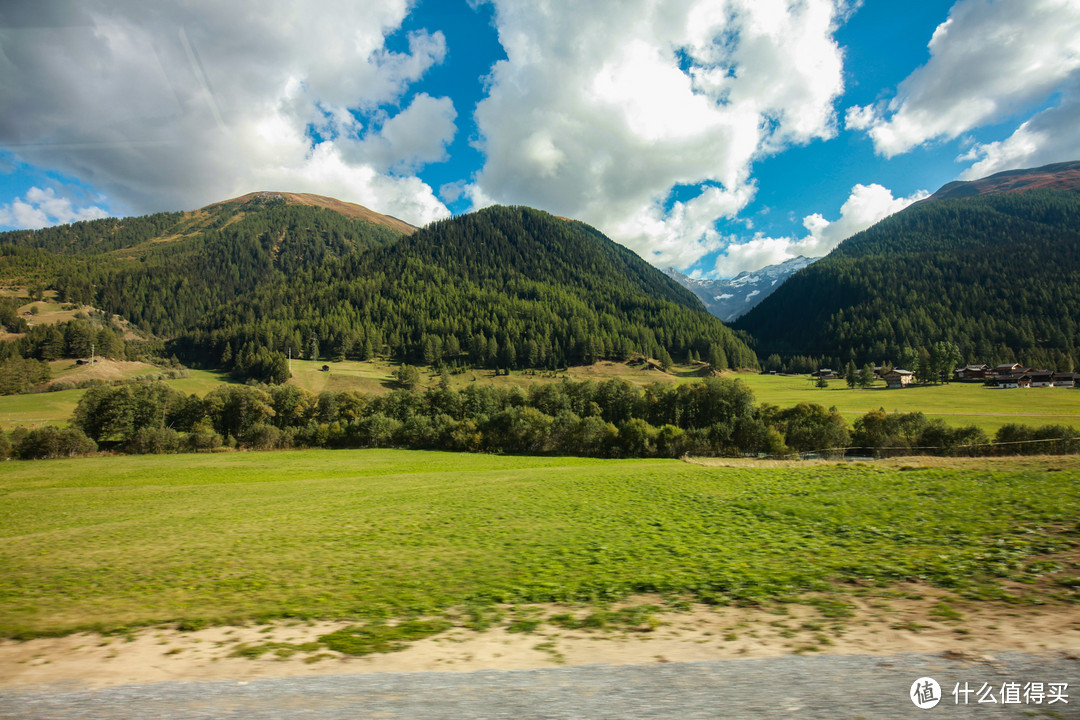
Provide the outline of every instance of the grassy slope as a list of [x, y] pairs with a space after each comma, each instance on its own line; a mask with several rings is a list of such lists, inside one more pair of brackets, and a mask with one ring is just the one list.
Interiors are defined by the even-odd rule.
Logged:
[[272, 453], [97, 458], [7, 464], [0, 480], [5, 512], [0, 541], [0, 636], [197, 619], [220, 620], [288, 616], [357, 617], [432, 612], [469, 602], [590, 599], [656, 589], [716, 601], [790, 594], [846, 580], [886, 583], [913, 576], [986, 595], [996, 576], [1016, 575], [1026, 554], [1061, 550], [1066, 537], [1076, 542], [1080, 492], [1080, 460], [971, 463], [901, 472], [882, 466], [812, 464], [798, 467], [700, 467], [676, 461], [511, 457], [406, 451], [297, 451]]
[[[66, 426], [86, 388], [61, 391], [18, 395], [0, 396], [0, 430], [10, 430], [16, 427], [37, 427], [48, 424]], [[164, 381], [170, 386], [186, 394], [194, 393], [201, 396], [223, 383], [231, 381], [227, 375], [211, 371], [189, 370], [189, 377]], [[73, 360], [65, 360], [54, 363], [53, 380], [79, 380]], [[132, 378], [142, 375], [160, 373], [161, 369], [153, 366], [131, 363], [116, 379]]]

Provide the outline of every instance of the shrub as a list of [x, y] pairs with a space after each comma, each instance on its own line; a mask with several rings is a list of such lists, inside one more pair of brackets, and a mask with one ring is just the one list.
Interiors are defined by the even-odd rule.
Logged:
[[155, 428], [143, 427], [136, 431], [132, 437], [125, 445], [125, 450], [130, 453], [137, 454], [156, 454], [177, 453], [181, 448], [182, 442], [179, 433], [170, 428]]
[[282, 434], [279, 429], [266, 423], [260, 423], [251, 427], [244, 435], [243, 440], [244, 444], [252, 448], [262, 450], [275, 449], [282, 446]]
[[21, 459], [39, 459], [76, 456], [96, 452], [98, 445], [77, 428], [69, 428], [62, 430], [52, 426], [45, 427], [18, 433], [18, 442], [14, 448], [14, 456]]
[[209, 419], [204, 418], [193, 425], [190, 433], [187, 437], [187, 445], [189, 449], [198, 452], [207, 452], [215, 450], [222, 446], [223, 440], [221, 435], [215, 432]]

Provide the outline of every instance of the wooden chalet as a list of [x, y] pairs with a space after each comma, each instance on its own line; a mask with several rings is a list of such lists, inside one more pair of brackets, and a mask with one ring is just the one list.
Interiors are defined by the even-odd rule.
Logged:
[[1007, 374], [1005, 375], [999, 375], [988, 382], [990, 384], [1002, 389], [1012, 388], [1016, 388], [1020, 387], [1020, 375]]
[[1053, 384], [1053, 372], [1049, 370], [1039, 369], [1034, 370], [1030, 370], [1023, 375], [1021, 379], [1027, 379], [1029, 383], [1028, 387], [1051, 387]]
[[827, 380], [834, 380], [840, 378], [834, 370], [827, 368], [822, 368], [817, 371], [812, 372], [811, 376], [815, 378], [823, 378]]
[[1006, 364], [1008, 363], [999, 365], [994, 368], [993, 373], [995, 376], [999, 376], [1015, 374], [1021, 374], [1028, 369], [1018, 363]]
[[1053, 387], [1077, 387], [1080, 380], [1080, 374], [1072, 372], [1055, 372], [1053, 375]]
[[974, 379], [984, 380], [990, 376], [991, 370], [989, 366], [984, 364], [978, 365], [973, 365], [969, 364], [962, 368], [955, 369], [953, 374], [956, 380], [976, 380]]
[[908, 386], [913, 382], [914, 376], [912, 371], [902, 369], [894, 368], [883, 376], [888, 388], [902, 388]]

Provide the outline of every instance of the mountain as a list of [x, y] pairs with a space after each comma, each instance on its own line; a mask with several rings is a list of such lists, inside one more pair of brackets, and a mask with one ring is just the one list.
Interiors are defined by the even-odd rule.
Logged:
[[824, 357], [828, 363], [898, 361], [920, 347], [929, 349], [939, 342], [954, 342], [965, 359], [982, 362], [1019, 361], [1031, 366], [1069, 368], [1080, 361], [1080, 186], [1073, 178], [1080, 163], [1067, 163], [1032, 170], [1004, 173], [969, 183], [948, 185], [927, 201], [908, 207], [845, 241], [826, 257], [792, 276], [771, 296], [733, 324], [753, 337], [759, 355]]
[[710, 312], [725, 322], [731, 322], [747, 312], [775, 291], [789, 276], [819, 259], [799, 256], [777, 264], [767, 266], [758, 270], [743, 272], [734, 278], [712, 279], [692, 278], [671, 267], [663, 271], [696, 295]]
[[948, 183], [931, 196], [920, 202], [932, 202], [940, 200], [962, 198], [988, 194], [997, 194], [1042, 189], [1080, 191], [1080, 162], [1067, 162], [1048, 165], [1034, 169], [1005, 171], [975, 181], [959, 181]]
[[242, 207], [249, 207], [265, 204], [283, 203], [287, 205], [325, 208], [347, 217], [358, 218], [377, 225], [381, 225], [406, 235], [414, 233], [418, 228], [397, 218], [378, 213], [360, 205], [323, 196], [307, 193], [271, 192], [263, 191], [248, 194], [243, 196], [211, 205], [206, 210], [222, 206], [238, 205]]
[[325, 198], [284, 193], [256, 193], [190, 212], [84, 222], [62, 227], [0, 234], [0, 279], [13, 277], [57, 289], [66, 301], [85, 302], [127, 319], [166, 342], [164, 350], [189, 363], [231, 367], [253, 377], [281, 374], [283, 353], [315, 358], [365, 358], [379, 356], [425, 364], [468, 364], [485, 367], [556, 367], [641, 354], [659, 358], [719, 353], [730, 365], [756, 366], [756, 357], [726, 326], [706, 312], [693, 294], [590, 226], [527, 208], [493, 207], [416, 229], [366, 209]]

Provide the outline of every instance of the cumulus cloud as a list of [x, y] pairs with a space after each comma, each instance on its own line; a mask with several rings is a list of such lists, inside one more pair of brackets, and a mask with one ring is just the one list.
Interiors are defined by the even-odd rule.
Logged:
[[92, 205], [77, 208], [71, 199], [59, 195], [51, 188], [32, 187], [21, 197], [8, 204], [0, 205], [0, 227], [27, 229], [36, 229], [54, 225], [107, 217], [108, 213], [100, 207]]
[[388, 118], [378, 131], [365, 138], [357, 147], [358, 155], [373, 162], [379, 167], [392, 170], [411, 170], [433, 162], [445, 160], [448, 156], [446, 148], [456, 133], [455, 121], [457, 114], [450, 98], [433, 98], [425, 93], [419, 93], [408, 107], [392, 117]]
[[[398, 31], [410, 8], [409, 0], [369, 3], [335, 0], [320, 3], [318, 11], [287, 0], [268, 0], [222, 3], [206, 0], [164, 5], [126, 0], [93, 0], [45, 3], [16, 0], [0, 12], [0, 104], [0, 142], [22, 161], [55, 169], [88, 182], [134, 212], [194, 207], [261, 188], [322, 193], [365, 204], [420, 225], [449, 213], [414, 171], [442, 158], [454, 131], [455, 112], [449, 99], [409, 94], [410, 86], [447, 55], [441, 32], [411, 32], [404, 52], [387, 49], [387, 37]], [[425, 123], [434, 129], [424, 137], [416, 129]]]
[[[590, 222], [656, 264], [685, 267], [722, 243], [713, 226], [718, 219], [734, 217], [752, 198], [751, 161], [789, 145], [835, 134], [834, 100], [842, 90], [842, 54], [832, 35], [848, 4], [838, 1], [762, 2], [755, 0], [630, 0], [616, 4], [584, 4], [570, 0], [494, 0], [496, 25], [507, 59], [496, 63], [488, 77], [488, 96], [475, 108], [479, 147], [487, 157], [468, 192], [475, 206], [496, 202], [533, 205]], [[696, 187], [690, 196], [673, 203], [673, 190]]]
[[1011, 136], [1002, 141], [975, 145], [958, 159], [975, 162], [961, 174], [962, 179], [976, 179], [1009, 169], [1033, 167], [1080, 158], [1080, 83], [1065, 94], [1060, 104], [1037, 114], [1019, 127]]
[[1004, 2], [992, 0], [962, 0], [952, 7], [948, 19], [937, 28], [929, 42], [930, 60], [900, 83], [895, 97], [877, 106], [848, 108], [845, 125], [850, 129], [869, 131], [877, 152], [889, 158], [936, 138], [953, 139], [970, 130], [1042, 102], [1080, 73], [1080, 5], [1074, 0], [1029, 0]]
[[808, 234], [800, 238], [788, 237], [767, 237], [759, 234], [745, 243], [732, 242], [716, 260], [716, 276], [730, 277], [744, 271], [751, 271], [799, 256], [814, 257], [825, 255], [849, 237], [930, 194], [922, 190], [908, 197], [894, 198], [890, 190], [878, 184], [856, 184], [841, 209], [841, 216], [836, 220], [830, 221], [817, 212], [802, 219]]

